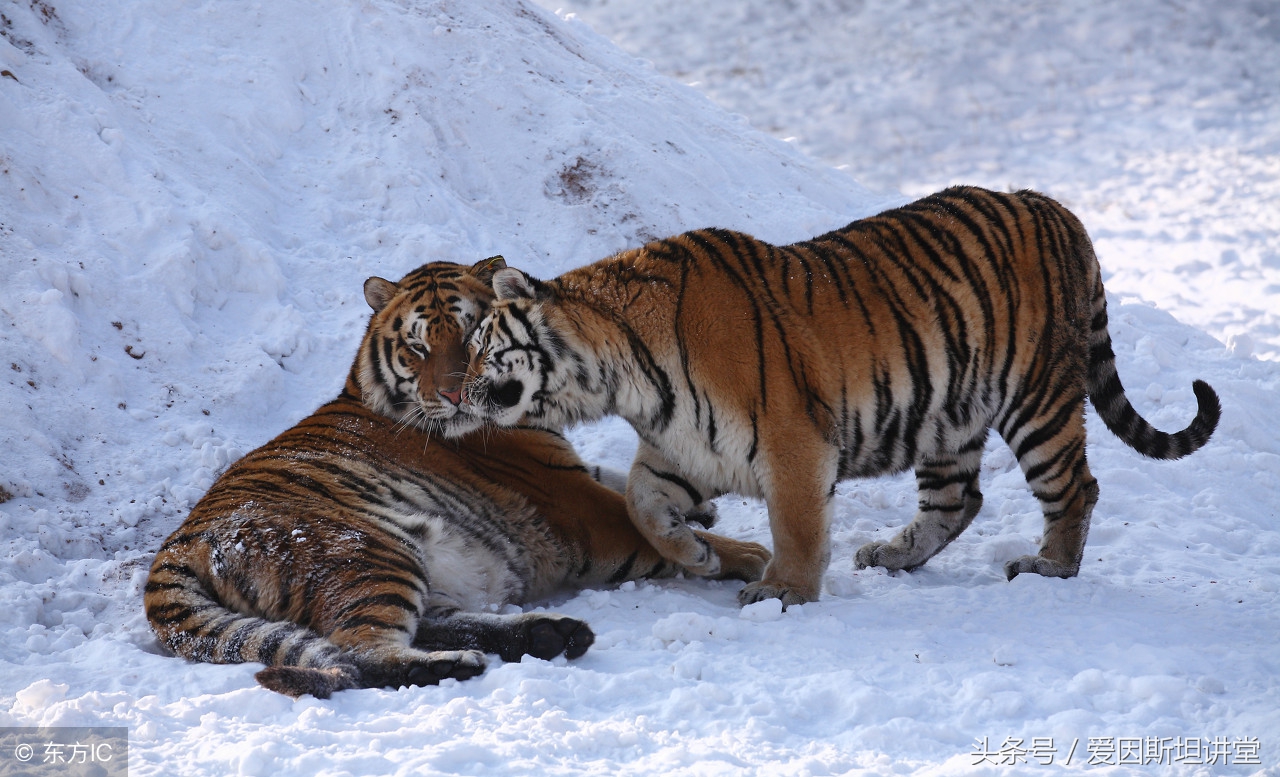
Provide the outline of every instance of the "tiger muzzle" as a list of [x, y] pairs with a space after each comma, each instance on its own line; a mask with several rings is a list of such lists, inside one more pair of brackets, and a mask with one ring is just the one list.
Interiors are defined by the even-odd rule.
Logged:
[[492, 405], [504, 409], [508, 409], [515, 406], [521, 401], [524, 391], [522, 381], [515, 379], [499, 383], [492, 383], [489, 392], [489, 400]]
[[523, 395], [523, 383], [517, 379], [510, 379], [499, 382], [483, 376], [472, 379], [465, 384], [462, 393], [462, 404], [471, 405], [477, 408], [489, 408], [503, 410], [509, 409], [519, 403]]

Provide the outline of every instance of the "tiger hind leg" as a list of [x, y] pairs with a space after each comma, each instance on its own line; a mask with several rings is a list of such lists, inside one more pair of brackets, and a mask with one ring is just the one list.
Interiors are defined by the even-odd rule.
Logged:
[[593, 644], [595, 637], [587, 623], [568, 616], [552, 613], [492, 614], [488, 613], [455, 612], [436, 617], [424, 617], [419, 624], [413, 643], [414, 648], [430, 651], [468, 649], [499, 655], [503, 661], [515, 662], [525, 655], [547, 660], [563, 654], [570, 659], [579, 658]]
[[372, 596], [356, 595], [352, 598], [339, 595], [331, 600], [316, 602], [316, 610], [329, 614], [329, 622], [316, 624], [317, 630], [340, 651], [335, 672], [327, 672], [289, 665], [268, 667], [256, 676], [260, 683], [272, 689], [295, 697], [307, 693], [320, 696], [333, 684], [335, 689], [416, 686], [434, 685], [447, 678], [468, 679], [484, 672], [485, 660], [481, 651], [457, 645], [445, 650], [423, 650], [412, 644], [420, 619], [422, 595], [417, 586], [406, 581]]
[[892, 571], [903, 570], [910, 571], [922, 565], [948, 545], [968, 527], [981, 508], [983, 500], [978, 481], [978, 476], [985, 434], [972, 441], [953, 457], [929, 460], [916, 467], [919, 509], [912, 522], [890, 541], [865, 543], [855, 554], [855, 564], [858, 569], [876, 566]]
[[1007, 562], [1004, 568], [1007, 578], [1011, 580], [1020, 573], [1030, 572], [1049, 577], [1070, 578], [1078, 574], [1094, 506], [1098, 499], [1098, 486], [1086, 463], [1083, 395], [1071, 401], [1065, 401], [1041, 424], [1028, 424], [1004, 437], [1013, 449], [1030, 487], [1041, 504], [1044, 516], [1044, 531], [1038, 555], [1023, 556]]
[[268, 689], [297, 698], [304, 695], [311, 695], [317, 698], [328, 698], [335, 692], [345, 689], [435, 685], [445, 678], [468, 679], [482, 673], [485, 667], [483, 653], [473, 650], [425, 651], [406, 647], [393, 640], [370, 639], [367, 633], [358, 645], [341, 650], [330, 666], [320, 667], [289, 665], [269, 666], [255, 674], [255, 680]]
[[327, 699], [335, 692], [347, 689], [437, 685], [443, 678], [468, 679], [483, 673], [485, 666], [484, 654], [475, 650], [425, 651], [387, 645], [365, 646], [353, 650], [345, 651], [338, 665], [326, 668], [291, 666], [269, 666], [255, 674], [255, 679], [268, 689], [297, 698], [305, 694]]

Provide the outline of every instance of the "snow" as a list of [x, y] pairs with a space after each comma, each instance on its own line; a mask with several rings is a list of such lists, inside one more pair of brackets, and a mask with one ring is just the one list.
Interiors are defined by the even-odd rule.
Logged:
[[718, 103], [875, 189], [921, 196], [955, 183], [1045, 190], [1072, 208], [1092, 230], [1112, 294], [1134, 294], [1177, 313], [1180, 319], [1266, 359], [1280, 359], [1280, 203], [1280, 89], [1280, 13], [1266, 0], [1099, 3], [1082, 0], [1059, 2], [975, 3], [958, 0], [745, 0], [707, 4], [662, 0], [545, 0], [545, 4], [577, 15], [666, 74], [696, 84]]
[[[1114, 764], [1134, 737], [1169, 747], [1161, 764], [1113, 766], [1109, 773], [1280, 774], [1280, 435], [1273, 410], [1280, 380], [1280, 19], [1267, 2], [997, 3], [719, 0], [704, 4], [627, 0], [563, 5], [580, 19], [516, 0], [279, 0], [265, 4], [123, 0], [113, 3], [8, 3], [0, 20], [0, 443], [0, 726], [128, 726], [133, 775], [873, 774], [1048, 773], [1031, 754], [1033, 741], [1086, 773], [1109, 740]], [[1078, 579], [1003, 578], [1001, 563], [1036, 548], [1042, 519], [1009, 450], [993, 437], [983, 464], [984, 509], [964, 536], [914, 574], [853, 570], [852, 553], [863, 542], [890, 537], [913, 513], [914, 483], [907, 476], [846, 483], [838, 489], [832, 560], [821, 601], [783, 610], [768, 601], [739, 610], [734, 582], [648, 581], [531, 604], [589, 620], [599, 639], [583, 659], [497, 663], [476, 680], [294, 701], [256, 686], [253, 666], [190, 664], [162, 653], [143, 618], [140, 593], [153, 552], [224, 467], [337, 393], [368, 314], [360, 286], [369, 274], [396, 278], [425, 261], [504, 255], [510, 263], [545, 277], [657, 236], [714, 224], [789, 243], [956, 182], [1044, 189], [1076, 210], [1095, 235], [1109, 290], [1118, 369], [1138, 410], [1163, 429], [1180, 429], [1194, 413], [1191, 380], [1205, 378], [1223, 397], [1224, 419], [1209, 446], [1179, 463], [1143, 460], [1089, 415], [1091, 466], [1102, 492]], [[625, 469], [636, 446], [631, 429], [615, 418], [571, 433], [585, 459]], [[768, 543], [764, 506], [731, 496], [720, 499], [720, 532]], [[1258, 739], [1257, 764], [1188, 765], [1187, 745], [1219, 739], [1236, 758]], [[1014, 738], [1027, 753], [1017, 767], [991, 764]]]

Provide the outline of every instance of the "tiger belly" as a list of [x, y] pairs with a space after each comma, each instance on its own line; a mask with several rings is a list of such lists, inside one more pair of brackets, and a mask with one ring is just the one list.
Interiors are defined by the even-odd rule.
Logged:
[[419, 548], [428, 585], [427, 612], [458, 609], [473, 612], [480, 612], [525, 600], [532, 583], [532, 570], [523, 555], [511, 548], [504, 554], [493, 550], [493, 538], [483, 538], [474, 532], [462, 531], [451, 521], [439, 515], [430, 515], [421, 520]]

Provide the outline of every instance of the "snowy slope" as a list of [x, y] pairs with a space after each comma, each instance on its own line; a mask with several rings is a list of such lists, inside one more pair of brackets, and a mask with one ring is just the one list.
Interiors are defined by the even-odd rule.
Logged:
[[[161, 653], [141, 613], [141, 589], [153, 551], [227, 464], [328, 400], [339, 388], [368, 314], [359, 287], [371, 273], [394, 278], [430, 259], [473, 260], [493, 253], [547, 276], [651, 237], [714, 224], [784, 242], [804, 238], [895, 202], [764, 134], [622, 52], [584, 25], [518, 1], [284, 0], [258, 5], [121, 0], [111, 6], [41, 0], [5, 4], [0, 29], [0, 397], [0, 725], [128, 725], [134, 774], [955, 774], [973, 765], [976, 740], [1054, 738], [1060, 762], [1075, 738], [1081, 765], [1088, 737], [1260, 738], [1260, 765], [1203, 767], [1212, 773], [1249, 774], [1280, 762], [1280, 674], [1274, 644], [1280, 632], [1280, 440], [1273, 414], [1280, 364], [1257, 361], [1147, 305], [1112, 303], [1113, 337], [1131, 398], [1156, 425], [1180, 429], [1194, 409], [1190, 380], [1204, 377], [1223, 395], [1225, 418], [1212, 444], [1178, 463], [1145, 462], [1091, 420], [1093, 468], [1103, 488], [1082, 576], [1072, 581], [1002, 580], [1000, 563], [1035, 547], [1041, 519], [1009, 452], [993, 439], [983, 470], [986, 507], [968, 533], [916, 574], [853, 571], [850, 559], [859, 543], [888, 535], [910, 517], [915, 493], [906, 477], [844, 484], [839, 491], [833, 560], [823, 600], [781, 613], [768, 603], [738, 610], [734, 584], [675, 581], [572, 594], [545, 605], [589, 620], [600, 639], [582, 660], [495, 665], [480, 679], [430, 688], [347, 692], [328, 702], [292, 701], [256, 687], [252, 666], [191, 665]], [[625, 468], [636, 443], [628, 427], [613, 420], [572, 432], [585, 458]], [[724, 497], [721, 531], [767, 543], [762, 505]]]
[[955, 183], [1042, 189], [1071, 206], [1091, 227], [1114, 293], [1137, 294], [1240, 349], [1280, 360], [1280, 27], [1280, 13], [1272, 0], [1145, 0], [1117, 3], [1076, 0], [972, 3], [965, 0], [720, 0], [711, 4], [663, 0], [541, 0], [544, 6], [576, 14], [623, 47], [683, 82], [693, 82], [721, 105], [874, 188], [922, 195]]

